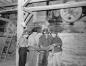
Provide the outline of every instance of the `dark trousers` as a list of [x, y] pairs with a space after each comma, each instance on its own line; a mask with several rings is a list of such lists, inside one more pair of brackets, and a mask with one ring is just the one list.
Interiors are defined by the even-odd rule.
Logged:
[[45, 51], [44, 52], [39, 54], [39, 59], [38, 66], [47, 66], [48, 62], [48, 57], [49, 53]]
[[19, 50], [19, 66], [25, 66], [27, 57], [27, 48], [25, 47], [20, 47]]

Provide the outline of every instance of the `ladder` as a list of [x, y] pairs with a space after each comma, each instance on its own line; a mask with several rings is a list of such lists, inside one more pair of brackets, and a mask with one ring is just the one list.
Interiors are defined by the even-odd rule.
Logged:
[[2, 49], [1, 54], [1, 59], [3, 59], [5, 61], [7, 59], [8, 53], [12, 43], [13, 37], [7, 37], [5, 43], [5, 44]]

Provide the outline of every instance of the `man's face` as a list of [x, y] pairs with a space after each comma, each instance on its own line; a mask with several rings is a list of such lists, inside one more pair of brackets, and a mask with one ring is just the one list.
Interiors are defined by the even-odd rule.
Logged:
[[49, 33], [48, 29], [46, 29], [42, 32], [45, 34], [49, 34]]

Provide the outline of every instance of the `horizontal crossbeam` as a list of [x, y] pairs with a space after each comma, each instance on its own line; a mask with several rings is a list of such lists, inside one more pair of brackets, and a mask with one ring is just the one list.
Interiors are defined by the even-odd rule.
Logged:
[[79, 2], [69, 3], [59, 4], [53, 5], [43, 6], [31, 7], [27, 8], [29, 7], [24, 7], [23, 10], [28, 12], [29, 11], [35, 12], [36, 11], [42, 11], [55, 9], [61, 9], [74, 7], [86, 6], [86, 1], [81, 1], [83, 2]]
[[17, 11], [17, 8], [13, 9], [1, 10], [0, 13], [4, 13], [13, 11]]

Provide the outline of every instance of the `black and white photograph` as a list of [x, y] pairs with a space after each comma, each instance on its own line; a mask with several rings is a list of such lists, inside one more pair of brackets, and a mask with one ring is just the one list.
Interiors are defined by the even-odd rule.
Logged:
[[86, 0], [0, 0], [0, 66], [86, 66]]

